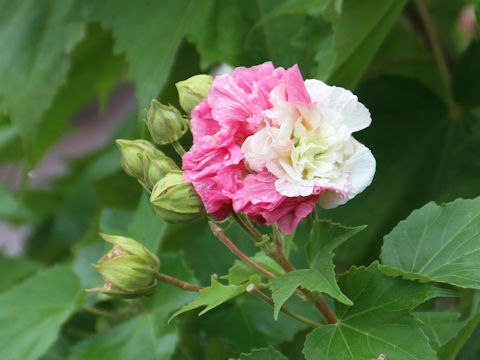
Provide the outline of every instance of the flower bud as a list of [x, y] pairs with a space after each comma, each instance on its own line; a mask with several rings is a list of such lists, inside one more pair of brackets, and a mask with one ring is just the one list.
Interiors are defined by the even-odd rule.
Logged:
[[178, 140], [185, 134], [188, 129], [188, 124], [187, 122], [176, 108], [170, 105], [168, 106], [160, 103], [153, 98], [150, 109], [147, 112], [147, 126], [154, 142], [160, 145], [169, 144]]
[[142, 181], [144, 176], [143, 154], [146, 153], [152, 154], [154, 156], [160, 156], [164, 155], [160, 150], [156, 149], [154, 145], [149, 142], [145, 140], [127, 140], [119, 139], [115, 141], [121, 152], [121, 163], [124, 170], [127, 174], [136, 178]]
[[101, 274], [104, 279], [105, 283], [103, 288], [88, 289], [87, 292], [98, 292], [118, 297], [129, 298], [154, 295], [157, 282], [157, 275], [160, 265], [158, 258], [141, 244], [130, 238], [101, 234], [103, 239], [114, 244], [113, 248], [99, 260], [97, 264], [92, 266]]
[[190, 77], [190, 78], [183, 81], [176, 83], [176, 85], [179, 97], [179, 101], [181, 106], [186, 113], [190, 114], [194, 107], [196, 107], [203, 99], [207, 97], [210, 88], [213, 82], [213, 77], [209, 75], [201, 74]]
[[168, 174], [159, 181], [154, 187], [151, 194], [150, 201], [157, 215], [164, 220], [170, 223], [187, 223], [195, 220], [203, 214], [203, 205], [199, 197], [190, 183], [184, 183], [182, 171], [173, 171]]
[[143, 160], [144, 172], [143, 183], [150, 189], [152, 189], [158, 181], [171, 171], [180, 170], [172, 159], [165, 155], [152, 154], [146, 151], [143, 155]]

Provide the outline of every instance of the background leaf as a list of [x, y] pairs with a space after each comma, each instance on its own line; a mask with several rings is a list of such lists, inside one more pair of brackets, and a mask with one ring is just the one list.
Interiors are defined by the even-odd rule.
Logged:
[[63, 324], [76, 308], [75, 304], [80, 293], [80, 284], [77, 276], [68, 268], [60, 266], [56, 266], [42, 271], [8, 291], [0, 295], [0, 357], [6, 359], [11, 358], [12, 354], [19, 358], [27, 360], [36, 359], [45, 352], [56, 339]]

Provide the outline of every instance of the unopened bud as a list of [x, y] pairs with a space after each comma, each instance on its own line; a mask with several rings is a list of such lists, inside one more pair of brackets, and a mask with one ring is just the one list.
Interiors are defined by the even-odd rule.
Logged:
[[149, 296], [155, 293], [157, 281], [157, 275], [160, 265], [158, 258], [141, 244], [130, 238], [119, 236], [113, 236], [101, 234], [102, 238], [106, 241], [110, 242], [114, 245], [112, 249], [98, 261], [97, 265], [92, 265], [104, 278], [105, 283], [103, 288], [88, 289], [87, 292], [97, 292], [107, 294], [113, 296], [127, 298], [133, 298], [143, 296]]
[[193, 187], [191, 183], [185, 183], [181, 171], [172, 171], [156, 183], [152, 191], [150, 201], [157, 215], [164, 220], [170, 223], [187, 223], [195, 220], [203, 215], [203, 205], [198, 195]]
[[179, 101], [181, 106], [186, 113], [190, 114], [193, 109], [205, 98], [207, 97], [210, 88], [213, 82], [213, 77], [209, 75], [202, 74], [191, 77], [183, 81], [176, 83], [176, 85], [179, 97]]
[[150, 189], [152, 189], [158, 181], [171, 171], [180, 170], [173, 160], [167, 156], [163, 154], [152, 154], [146, 151], [143, 155], [143, 162], [144, 170], [143, 183]]
[[185, 134], [188, 129], [188, 124], [179, 111], [174, 107], [170, 105], [168, 106], [160, 103], [153, 98], [150, 109], [147, 112], [147, 126], [154, 142], [160, 145], [170, 144], [180, 139]]
[[160, 150], [156, 149], [154, 145], [149, 142], [145, 140], [127, 140], [119, 139], [115, 141], [121, 152], [121, 163], [124, 170], [128, 175], [135, 177], [140, 180], [143, 180], [144, 174], [144, 167], [143, 163], [144, 153], [148, 153], [154, 156], [160, 156], [164, 155]]

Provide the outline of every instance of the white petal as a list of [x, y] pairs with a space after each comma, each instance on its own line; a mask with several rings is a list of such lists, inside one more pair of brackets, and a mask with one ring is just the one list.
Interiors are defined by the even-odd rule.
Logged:
[[334, 208], [345, 203], [363, 191], [372, 182], [376, 167], [376, 161], [369, 149], [362, 144], [357, 142], [357, 147], [355, 152], [345, 165], [351, 184], [350, 191], [344, 196], [331, 191], [327, 191], [321, 195], [318, 202], [320, 206], [327, 209]]
[[308, 196], [312, 194], [314, 187], [312, 186], [307, 186], [301, 185], [297, 183], [292, 183], [285, 179], [278, 179], [275, 183], [275, 188], [281, 195], [289, 197]]
[[340, 115], [341, 120], [349, 129], [351, 133], [365, 128], [369, 126], [371, 122], [371, 118], [369, 110], [362, 104], [358, 100], [357, 96], [356, 96], [348, 90], [340, 87], [330, 86], [319, 80], [313, 79], [306, 79], [305, 84], [306, 88], [313, 102], [316, 102], [318, 109], [328, 116], [329, 113]]

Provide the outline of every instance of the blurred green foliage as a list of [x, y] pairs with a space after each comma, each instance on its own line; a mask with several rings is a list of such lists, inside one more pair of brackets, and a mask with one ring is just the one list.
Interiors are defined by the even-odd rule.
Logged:
[[[373, 184], [353, 201], [335, 210], [318, 210], [319, 217], [351, 226], [367, 224], [367, 228], [335, 250], [337, 274], [354, 265], [368, 265], [379, 256], [383, 237], [401, 220], [429, 201], [443, 202], [480, 195], [480, 44], [477, 32], [469, 33], [461, 26], [460, 14], [473, 3], [466, 0], [426, 1], [451, 79], [442, 78], [428, 33], [413, 1], [399, 0], [118, 0], [0, 0], [0, 165], [22, 165], [24, 176], [18, 190], [12, 190], [0, 180], [0, 218], [14, 225], [32, 226], [24, 256], [14, 260], [0, 256], [0, 359], [189, 359], [288, 359], [344, 358], [345, 345], [355, 342], [351, 328], [367, 332], [391, 319], [393, 326], [384, 338], [397, 337], [400, 349], [413, 351], [410, 358], [425, 359], [473, 359], [480, 356], [478, 294], [450, 302], [459, 313], [436, 312], [431, 287], [383, 276], [375, 265], [349, 270], [331, 292], [341, 298], [360, 299], [360, 306], [351, 310], [343, 303], [334, 304], [346, 321], [339, 333], [329, 325], [307, 335], [306, 326], [281, 314], [275, 322], [272, 309], [245, 293], [199, 318], [192, 311], [166, 323], [171, 314], [194, 299], [195, 295], [161, 283], [154, 298], [124, 301], [81, 292], [83, 288], [101, 286], [101, 277], [90, 267], [106, 250], [97, 233], [104, 232], [133, 237], [160, 256], [163, 272], [207, 287], [212, 274], [226, 275], [235, 258], [216, 240], [202, 220], [187, 227], [166, 224], [155, 216], [141, 187], [121, 171], [119, 154], [113, 139], [145, 137], [144, 110], [153, 98], [177, 105], [175, 82], [201, 72], [209, 72], [215, 65], [248, 66], [268, 61], [285, 68], [298, 63], [305, 78], [317, 78], [353, 90], [372, 113], [373, 124], [357, 137], [371, 149], [378, 162]], [[127, 116], [111, 136], [108, 145], [69, 162], [67, 174], [51, 180], [46, 188], [34, 188], [28, 185], [28, 175], [56, 143], [75, 129], [70, 119], [95, 99], [106, 105], [116, 86], [133, 82], [138, 102], [137, 111]], [[398, 288], [408, 287], [412, 304], [396, 308], [396, 317], [389, 315], [388, 304], [382, 302], [373, 310], [367, 304]], [[300, 267], [309, 267], [304, 251], [309, 225], [306, 220], [297, 230], [291, 261]], [[234, 225], [227, 233], [251, 256], [257, 251]], [[373, 278], [381, 284], [377, 293], [362, 294], [358, 285]], [[288, 299], [287, 306], [308, 317], [317, 317], [298, 300]], [[313, 344], [320, 344], [331, 336], [330, 355], [319, 354]], [[372, 314], [349, 322], [349, 311]], [[413, 319], [407, 312], [426, 301]], [[330, 253], [324, 264], [333, 280]], [[167, 146], [163, 151], [180, 161]], [[192, 138], [181, 140], [187, 148]], [[473, 2], [479, 16], [479, 1]], [[418, 347], [408, 348], [420, 338]], [[479, 248], [478, 238], [471, 247]]]

